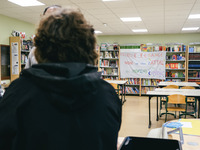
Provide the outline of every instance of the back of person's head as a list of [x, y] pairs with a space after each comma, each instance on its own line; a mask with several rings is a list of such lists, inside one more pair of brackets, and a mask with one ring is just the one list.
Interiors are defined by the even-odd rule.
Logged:
[[58, 8], [62, 8], [61, 7], [60, 5], [52, 5], [47, 7], [46, 7], [43, 13], [43, 15], [49, 14], [50, 13], [58, 9]]
[[69, 9], [59, 9], [49, 15], [45, 15], [41, 20], [35, 37], [35, 45], [36, 49], [35, 52], [36, 60], [40, 63], [45, 63], [49, 62], [53, 63], [64, 62], [79, 62], [91, 64], [95, 64], [96, 60], [98, 56], [95, 49], [96, 40], [93, 27], [89, 24], [88, 24], [83, 15], [80, 11]]

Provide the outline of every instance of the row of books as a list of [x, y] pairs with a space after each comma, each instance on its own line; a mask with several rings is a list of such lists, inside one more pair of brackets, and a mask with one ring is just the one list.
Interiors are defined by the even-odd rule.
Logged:
[[139, 94], [139, 91], [137, 87], [126, 87], [125, 92], [126, 90], [126, 94]]
[[199, 69], [200, 68], [200, 64], [190, 64], [188, 65], [189, 69]]
[[196, 46], [192, 47], [189, 47], [189, 53], [191, 53], [200, 52], [200, 46]]
[[166, 69], [184, 69], [185, 68], [185, 64], [183, 63], [166, 63], [166, 67], [165, 65]]
[[32, 49], [33, 45], [33, 42], [30, 40], [23, 40], [21, 44], [22, 51], [23, 50], [27, 50], [27, 51]]
[[197, 54], [189, 54], [189, 60], [200, 60], [200, 53], [199, 55]]
[[146, 52], [160, 51], [175, 52], [185, 52], [186, 50], [186, 45], [181, 45], [167, 46], [169, 47], [156, 45], [154, 46], [148, 46], [145, 44], [141, 44], [141, 48], [140, 46], [141, 51]]
[[114, 50], [119, 50], [119, 48], [118, 44], [113, 44], [105, 43], [101, 43], [101, 47], [100, 45], [101, 51]]
[[166, 71], [166, 77], [170, 77], [179, 78], [185, 77], [185, 72], [174, 72]]
[[117, 51], [110, 52], [106, 51], [104, 52], [100, 52], [100, 58], [118, 58], [119, 54], [119, 52]]
[[157, 84], [159, 81], [160, 80], [154, 79], [141, 79], [141, 85], [146, 86], [157, 86]]
[[27, 63], [28, 59], [28, 56], [22, 53], [21, 56], [21, 62], [22, 64]]
[[118, 69], [110, 69], [112, 68], [106, 69], [102, 68], [101, 73], [102, 71], [102, 75], [118, 75]]
[[102, 67], [118, 67], [118, 61], [116, 60], [101, 60], [101, 58], [99, 62], [101, 68]]
[[109, 79], [114, 80], [118, 80], [119, 78], [115, 76], [108, 76], [110, 77], [101, 76], [102, 79]]
[[185, 52], [186, 50], [186, 45], [176, 45], [172, 46], [168, 47], [167, 46], [166, 51], [171, 52]]
[[197, 82], [195, 83], [200, 84], [200, 79], [188, 79], [188, 82]]
[[175, 54], [173, 55], [168, 55], [166, 56], [166, 60], [185, 60], [185, 56], [182, 54]]
[[141, 94], [145, 94], [149, 91], [154, 91], [156, 87], [142, 87], [141, 90]]
[[181, 79], [167, 79], [164, 81], [168, 81], [177, 82], [181, 82]]
[[195, 77], [200, 78], [200, 71], [189, 71], [188, 73], [188, 77]]
[[139, 78], [126, 78], [123, 80], [127, 80], [127, 84], [136, 85], [140, 84]]
[[152, 52], [156, 51], [154, 52], [159, 51], [164, 51], [165, 49], [165, 47], [163, 46], [148, 46], [145, 44], [141, 44], [141, 47], [140, 48], [142, 52]]

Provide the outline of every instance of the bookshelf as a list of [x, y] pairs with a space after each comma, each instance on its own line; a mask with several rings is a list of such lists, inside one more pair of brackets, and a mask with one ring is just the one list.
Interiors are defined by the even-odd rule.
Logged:
[[148, 43], [146, 44], [141, 44], [141, 47], [140, 48], [142, 52], [154, 52], [163, 51], [163, 48], [166, 48], [160, 45], [162, 44], [158, 43]]
[[95, 48], [96, 51], [98, 55], [98, 58], [97, 58], [95, 66], [98, 67], [98, 71], [100, 69], [99, 66], [99, 60], [100, 60], [99, 56], [100, 46], [97, 44]]
[[[123, 78], [123, 80], [127, 80], [128, 81], [126, 85], [126, 95], [133, 96], [140, 96], [141, 94], [140, 95], [141, 91], [141, 86], [140, 88], [141, 79], [139, 78]], [[120, 45], [120, 50], [124, 49], [128, 51], [130, 50], [132, 51], [136, 51], [136, 52], [140, 51], [140, 44], [134, 43], [132, 44], [130, 44]]]
[[139, 78], [124, 78], [124, 80], [127, 80], [126, 89], [125, 88], [126, 94], [127, 95], [132, 95], [139, 96], [140, 94], [140, 82], [141, 82]]
[[11, 82], [17, 78], [18, 78], [21, 71], [22, 70], [24, 69], [25, 65], [28, 60], [28, 57], [29, 53], [33, 46], [33, 42], [30, 40], [21, 40], [21, 38], [19, 37], [11, 37], [9, 38], [10, 42], [10, 63], [11, 65], [10, 70], [11, 78], [10, 76]]
[[[154, 88], [156, 88], [159, 81], [162, 81], [158, 79], [147, 79], [143, 78], [141, 79], [140, 90], [141, 88], [140, 92], [140, 96], [145, 96], [148, 91], [152, 91], [156, 89]], [[166, 48], [159, 43], [148, 43], [146, 44], [141, 44], [141, 52], [155, 52], [164, 51], [165, 49]]]
[[162, 80], [156, 79], [141, 79], [141, 95], [146, 95], [147, 91], [151, 91], [155, 90], [156, 87], [157, 89], [158, 83]]
[[187, 55], [186, 50], [186, 46], [181, 43], [170, 43], [166, 44], [166, 81], [176, 81], [174, 82], [181, 81], [186, 81], [187, 65], [186, 59]]
[[[99, 67], [102, 73], [102, 78], [109, 78], [114, 80], [116, 79], [120, 79], [119, 72], [120, 71], [119, 64], [119, 58], [114, 56], [113, 52], [118, 52], [119, 57], [119, 52], [125, 49], [125, 51], [134, 50], [137, 52], [141, 51], [142, 52], [147, 52], [166, 51], [166, 62], [165, 66], [166, 74], [166, 81], [183, 82], [183, 81], [196, 82], [200, 85], [200, 42], [198, 43], [191, 43], [188, 47], [182, 43], [168, 43], [164, 46], [162, 46], [158, 43], [154, 44], [131, 44], [121, 45], [117, 47], [114, 51], [113, 44], [102, 43], [100, 47], [99, 53], [100, 57], [100, 63]], [[157, 79], [132, 78], [121, 78], [121, 80], [127, 80], [126, 91], [126, 95], [135, 96], [145, 96], [147, 91], [156, 89], [157, 85], [161, 80]], [[114, 70], [112, 69], [117, 69], [116, 74], [113, 74]], [[110, 69], [110, 74], [109, 72]]]
[[28, 56], [30, 52], [31, 48], [32, 50], [33, 45], [32, 41], [28, 40], [23, 40], [21, 46], [22, 44], [21, 49], [21, 70], [23, 70], [28, 60]]
[[190, 43], [188, 47], [188, 82], [197, 82], [195, 83], [200, 84], [200, 42], [195, 42], [197, 43]]
[[10, 69], [10, 78], [11, 82], [19, 77], [19, 73], [21, 72], [21, 60], [20, 62], [21, 58], [21, 41], [20, 37], [11, 37], [9, 38], [10, 44], [10, 66], [11, 64]]
[[119, 55], [120, 49], [118, 45], [119, 44], [115, 44], [101, 43], [99, 54], [100, 57], [99, 62], [99, 71], [101, 71], [101, 74], [103, 79], [108, 78], [114, 80], [120, 79], [119, 72]]

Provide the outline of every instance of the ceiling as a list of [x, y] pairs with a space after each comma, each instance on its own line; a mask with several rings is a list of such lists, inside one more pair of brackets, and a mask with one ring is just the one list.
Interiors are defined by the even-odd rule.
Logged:
[[[11, 3], [6, 0], [0, 0], [0, 14], [11, 17], [31, 23], [38, 24], [41, 15], [45, 7], [56, 4], [65, 7], [72, 7], [79, 8], [85, 16], [88, 21], [94, 26], [95, 30], [102, 31], [101, 35], [129, 35], [140, 34], [132, 32], [132, 29], [146, 29], [149, 31], [146, 33], [139, 33], [142, 34], [161, 34], [184, 33], [200, 33], [200, 29], [196, 31], [182, 31], [182, 27], [200, 27], [200, 19], [188, 19], [189, 14], [200, 14], [200, 0], [120, 0], [116, 1], [104, 2], [101, 0], [38, 0], [46, 5], [42, 6], [28, 7], [22, 7], [15, 4]], [[122, 22], [120, 17], [141, 17], [143, 21], [137, 22]], [[108, 25], [106, 26], [102, 25], [105, 23]]]

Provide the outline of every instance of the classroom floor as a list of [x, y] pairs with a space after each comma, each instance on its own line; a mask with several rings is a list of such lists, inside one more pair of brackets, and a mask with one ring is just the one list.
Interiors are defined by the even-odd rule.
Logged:
[[[156, 121], [156, 98], [152, 98], [151, 103], [151, 118], [152, 124], [150, 130], [148, 127], [148, 97], [143, 96], [139, 97], [140, 96], [126, 96], [126, 100], [127, 100], [122, 107], [122, 121], [121, 128], [119, 132], [119, 137], [134, 136], [142, 137], [146, 137], [149, 131], [154, 128], [158, 128], [161, 127], [164, 122], [165, 118], [164, 114], [159, 120], [160, 121]], [[169, 115], [168, 116], [168, 120], [173, 120], [174, 118], [173, 116]], [[187, 116], [187, 118], [192, 118], [189, 116]]]

